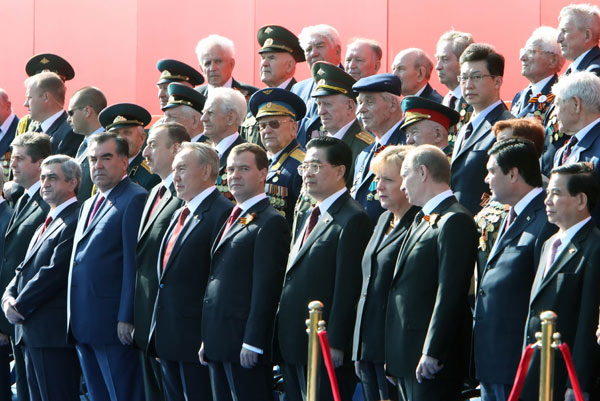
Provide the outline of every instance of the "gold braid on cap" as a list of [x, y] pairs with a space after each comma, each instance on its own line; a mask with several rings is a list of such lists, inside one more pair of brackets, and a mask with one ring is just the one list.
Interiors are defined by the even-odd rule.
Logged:
[[348, 92], [347, 90], [343, 88], [330, 85], [326, 84], [322, 83], [324, 84], [319, 84], [316, 89], [318, 90], [319, 89], [323, 88], [332, 90], [337, 91], [345, 95], [349, 93]]
[[191, 80], [190, 79], [189, 77], [182, 75], [178, 75], [172, 74], [167, 70], [163, 70], [160, 77], [162, 79], [177, 79], [187, 81]]

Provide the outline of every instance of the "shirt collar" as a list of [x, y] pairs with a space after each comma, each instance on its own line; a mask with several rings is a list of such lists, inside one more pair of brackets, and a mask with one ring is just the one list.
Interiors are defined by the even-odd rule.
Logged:
[[394, 132], [403, 121], [402, 119], [399, 121], [393, 126], [380, 138], [376, 138], [376, 141], [378, 145], [387, 145], [391, 137]]
[[[232, 86], [233, 78], [231, 75], [230, 78], [220, 87], [227, 88], [231, 88]], [[208, 96], [210, 93], [211, 89], [216, 88], [216, 87], [210, 84], [208, 84], [207, 93]]]
[[72, 197], [56, 207], [52, 210], [50, 212], [47, 217], [51, 217], [54, 221], [56, 218], [65, 208], [74, 203], [78, 201], [76, 197]]
[[197, 209], [201, 204], [216, 188], [217, 187], [213, 185], [203, 191], [190, 200], [186, 205], [190, 211], [190, 214], [194, 214]]
[[540, 187], [536, 187], [531, 190], [516, 203], [513, 208], [515, 213], [517, 214], [517, 216], [521, 214], [523, 210], [527, 207], [532, 200], [544, 190]]
[[122, 181], [129, 176], [126, 173], [116, 185], [109, 189], [103, 192], [98, 188], [98, 193], [106, 199], [114, 188]]
[[575, 134], [575, 137], [577, 137], [578, 143], [582, 141], [587, 134], [596, 124], [600, 123], [600, 117], [584, 127]]
[[542, 92], [542, 90], [546, 85], [554, 76], [555, 75], [551, 75], [529, 86], [532, 91], [532, 96], [536, 96]]
[[571, 67], [571, 71], [574, 72], [579, 70], [579, 65], [585, 57], [592, 49], [591, 47], [590, 49], [589, 49], [581, 54], [573, 61], [569, 67], [570, 69]]
[[320, 213], [320, 216], [323, 216], [325, 213], [337, 199], [341, 196], [347, 191], [346, 186], [328, 197], [318, 204], [319, 209]]
[[425, 204], [422, 209], [423, 213], [427, 215], [431, 214], [435, 208], [445, 200], [450, 197], [454, 195], [453, 194], [452, 190], [447, 190], [435, 196], [425, 203]]
[[41, 187], [41, 181], [37, 181], [37, 182], [27, 189], [26, 192], [28, 195], [30, 200], [40, 189]]
[[328, 136], [338, 139], [342, 140], [345, 134], [348, 130], [350, 126], [354, 123], [355, 119], [354, 119], [347, 124], [339, 129], [335, 134], [333, 133], [329, 133]]
[[3, 124], [1, 126], [0, 124], [0, 129], [2, 132], [3, 133], [7, 133], [9, 128], [16, 116], [14, 113], [11, 113], [5, 120]]
[[286, 89], [287, 87], [287, 86], [293, 78], [293, 76], [292, 76], [280, 84], [277, 88]]
[[471, 123], [473, 128], [473, 132], [475, 132], [479, 126], [490, 112], [502, 102], [501, 98], [494, 103], [483, 110], [471, 119]]
[[90, 134], [86, 136], [84, 136], [84, 140], [89, 146], [89, 141], [90, 141], [92, 137], [98, 133], [104, 132], [105, 131], [104, 127], [101, 126]]
[[52, 125], [64, 112], [65, 111], [61, 109], [56, 113], [51, 116], [45, 120], [40, 124], [42, 131], [42, 132], [46, 132]]
[[416, 92], [414, 96], [421, 96], [421, 95], [425, 89], [427, 85], [427, 82], [421, 89]]
[[168, 189], [171, 185], [173, 182], [174, 172], [172, 172], [162, 181], [162, 185], [164, 186]]
[[190, 142], [195, 143], [193, 142], [198, 142], [199, 140], [203, 135], [203, 133], [200, 133], [196, 135], [190, 139]]
[[581, 221], [568, 228], [568, 229], [561, 234], [559, 234], [559, 238], [561, 241], [561, 245], [563, 246], [567, 243], [571, 241], [572, 239], [577, 233], [587, 222], [591, 220], [591, 216], [588, 216], [588, 217]]
[[453, 90], [451, 91], [455, 98], [460, 99], [462, 96], [462, 92], [461, 87], [460, 85], [456, 85], [458, 86]]
[[236, 132], [222, 139], [219, 143], [214, 146], [214, 148], [217, 152], [219, 156], [220, 159], [222, 156], [232, 144], [236, 141], [239, 136], [239, 132]]
[[252, 207], [262, 200], [267, 198], [266, 194], [263, 192], [237, 205], [240, 209], [241, 208], [243, 213], [245, 213]]

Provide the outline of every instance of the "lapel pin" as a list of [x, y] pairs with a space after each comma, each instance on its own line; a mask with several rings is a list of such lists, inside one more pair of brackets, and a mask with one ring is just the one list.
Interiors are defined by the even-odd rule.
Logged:
[[529, 217], [528, 215], [526, 218], [527, 221], [530, 221], [531, 219], [530, 215]]
[[576, 249], [574, 248], [569, 248], [569, 252], [570, 254], [574, 254], [576, 251]]

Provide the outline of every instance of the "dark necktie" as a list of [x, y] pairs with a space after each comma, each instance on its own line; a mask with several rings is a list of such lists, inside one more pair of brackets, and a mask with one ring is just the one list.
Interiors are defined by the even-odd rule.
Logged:
[[574, 147], [578, 142], [578, 140], [574, 135], [569, 141], [562, 155], [561, 161], [561, 165], [567, 164], [566, 163], [571, 154]]
[[556, 239], [552, 244], [551, 251], [545, 268], [543, 277], [545, 277], [550, 269], [555, 260], [557, 253], [558, 248], [559, 248], [562, 243], [560, 239]]
[[302, 244], [306, 241], [308, 237], [313, 230], [317, 223], [320, 215], [320, 210], [318, 206], [314, 208], [313, 209], [309, 217], [309, 220], [303, 237]]
[[449, 96], [448, 107], [455, 110], [456, 106], [457, 99], [451, 92]]
[[565, 76], [570, 74], [572, 71], [571, 67], [569, 67], [565, 72], [564, 76], [565, 74]]
[[418, 226], [423, 220], [425, 215], [423, 211], [421, 209], [415, 216], [413, 225]]
[[161, 185], [161, 186], [156, 197], [149, 215], [149, 217], [153, 215], [156, 208], [159, 203], [164, 195], [166, 191], [166, 187], [163, 185]]
[[184, 207], [180, 214], [170, 237], [166, 246], [163, 258], [162, 265], [163, 271], [165, 267], [179, 235], [180, 234], [185, 223], [186, 219], [190, 213], [190, 208]]
[[85, 140], [83, 140], [78, 148], [76, 158], [80, 158], [85, 152], [87, 148], [87, 141]]
[[227, 221], [221, 237], [221, 241], [222, 240], [230, 229], [241, 214], [242, 212], [242, 208], [236, 205], [233, 209]]
[[473, 132], [473, 126], [471, 122], [469, 122], [465, 127], [464, 136], [462, 144], [463, 144], [466, 142]]
[[90, 224], [97, 213], [99, 209], [103, 203], [105, 199], [103, 195], [99, 195], [94, 205], [94, 207], [92, 211], [89, 216], [86, 226], [86, 229], [89, 224]]
[[28, 201], [30, 197], [28, 193], [24, 193], [19, 199], [16, 206], [15, 213], [15, 217], [16, 217], [21, 213]]
[[511, 207], [508, 214], [506, 224], [503, 232], [506, 233], [514, 221], [516, 219], [517, 215], [513, 207]]
[[42, 133], [43, 132], [42, 130], [41, 123], [35, 128], [34, 132], [38, 133]]

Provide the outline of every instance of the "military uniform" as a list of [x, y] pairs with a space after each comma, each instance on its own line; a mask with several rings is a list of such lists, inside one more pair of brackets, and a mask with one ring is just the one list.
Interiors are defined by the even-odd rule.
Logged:
[[[171, 83], [167, 89], [169, 97], [167, 104], [161, 109], [164, 111], [171, 108], [182, 107], [189, 107], [193, 109], [201, 115], [207, 98], [194, 89], [182, 84], [176, 83]], [[204, 135], [198, 139], [197, 142], [205, 142], [209, 139]], [[188, 132], [190, 138], [195, 137], [197, 133]]]
[[141, 151], [136, 157], [132, 160], [128, 167], [128, 175], [132, 181], [149, 191], [161, 181], [160, 177], [157, 175], [152, 173], [149, 165], [148, 164]]

